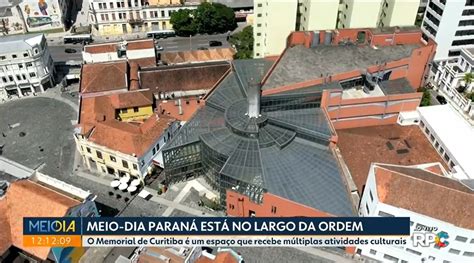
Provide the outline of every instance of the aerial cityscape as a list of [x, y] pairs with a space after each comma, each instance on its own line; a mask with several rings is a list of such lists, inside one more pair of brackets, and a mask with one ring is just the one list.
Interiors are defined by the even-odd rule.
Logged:
[[[34, 0], [0, 0], [0, 262], [168, 263], [321, 262], [474, 262], [474, 0]], [[406, 243], [382, 242], [383, 237], [398, 239], [396, 224], [375, 225], [385, 234], [364, 233], [354, 238], [380, 238], [380, 243], [295, 244], [290, 246], [266, 245], [236, 245], [229, 241], [252, 239], [242, 234], [229, 235], [227, 244], [206, 245], [175, 229], [162, 238], [187, 239], [202, 245], [158, 245], [110, 243], [86, 246], [84, 222], [101, 218], [110, 222], [135, 221], [135, 231], [143, 220], [173, 220], [183, 223], [187, 220], [256, 220], [254, 224], [275, 218], [302, 220], [362, 220], [374, 218], [385, 220], [406, 219]], [[67, 231], [81, 231], [78, 243], [41, 224], [36, 226], [52, 235], [36, 239], [30, 230], [34, 219], [50, 218], [59, 224], [77, 220]], [[297, 237], [297, 229], [253, 240]], [[155, 234], [136, 230], [142, 240]], [[344, 238], [346, 231], [321, 238]], [[206, 234], [196, 239], [208, 240]]]

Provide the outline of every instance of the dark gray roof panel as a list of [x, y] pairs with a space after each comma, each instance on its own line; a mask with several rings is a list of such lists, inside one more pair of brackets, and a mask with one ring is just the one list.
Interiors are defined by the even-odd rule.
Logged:
[[255, 82], [260, 82], [271, 67], [275, 62], [264, 59], [250, 59], [246, 60], [234, 60], [233, 63], [236, 72], [239, 79], [240, 83], [246, 93], [248, 87], [248, 83], [252, 81]]
[[329, 149], [321, 149], [305, 143], [302, 139], [296, 139], [286, 147], [281, 150], [274, 147], [266, 148], [261, 150], [262, 163], [265, 170], [265, 188], [271, 193], [302, 204], [322, 210], [337, 216], [353, 216], [351, 202], [347, 193], [344, 182], [336, 161]]
[[230, 73], [220, 84], [218, 89], [215, 89], [212, 93], [208, 98], [207, 101], [217, 105], [221, 108], [225, 109], [229, 105], [233, 104], [236, 100], [244, 99], [244, 96], [240, 87], [235, 73]]
[[405, 77], [403, 78], [399, 78], [399, 79], [383, 81], [379, 83], [379, 87], [381, 88], [385, 95], [403, 94], [408, 93], [413, 93], [415, 89], [414, 89]]

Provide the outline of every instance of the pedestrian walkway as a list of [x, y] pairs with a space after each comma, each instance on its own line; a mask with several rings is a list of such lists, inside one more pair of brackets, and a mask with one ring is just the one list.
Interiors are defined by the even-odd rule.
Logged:
[[[191, 188], [193, 188], [201, 194], [203, 191], [207, 198], [212, 199], [216, 198], [217, 196], [211, 191], [206, 188], [195, 179], [186, 183], [185, 187], [180, 192], [173, 201], [174, 203], [179, 204], [190, 192]], [[169, 206], [168, 207], [163, 214], [163, 216], [167, 216], [171, 215], [175, 207]]]
[[[151, 193], [153, 197], [149, 200], [166, 206], [169, 208], [172, 208], [167, 216], [171, 215], [172, 212], [176, 209], [191, 215], [198, 216], [215, 216], [215, 215], [198, 210], [166, 199], [156, 195], [156, 190], [148, 187], [144, 187], [144, 191], [145, 190]], [[114, 179], [101, 176], [95, 176], [82, 171], [76, 171], [75, 174], [82, 177], [103, 185], [110, 186], [110, 182]]]

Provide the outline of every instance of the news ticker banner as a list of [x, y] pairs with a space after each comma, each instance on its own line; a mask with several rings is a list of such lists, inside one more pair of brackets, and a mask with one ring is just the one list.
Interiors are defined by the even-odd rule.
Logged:
[[294, 247], [317, 246], [391, 245], [405, 245], [410, 234], [410, 219], [406, 217], [322, 218], [297, 217], [285, 218], [272, 217], [268, 218], [202, 217], [90, 217], [86, 218], [76, 217], [66, 217], [62, 218], [23, 218], [23, 246], [69, 247], [154, 246], [160, 247], [175, 246], [239, 246], [243, 247], [274, 246]]

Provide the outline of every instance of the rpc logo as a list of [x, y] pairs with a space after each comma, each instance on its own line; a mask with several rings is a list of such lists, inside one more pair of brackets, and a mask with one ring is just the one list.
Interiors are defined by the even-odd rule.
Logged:
[[[441, 231], [436, 234], [432, 232], [414, 232], [412, 242], [413, 240], [413, 246], [416, 247], [420, 246], [421, 247], [430, 247], [433, 243], [435, 248], [441, 248], [446, 247], [450, 244], [449, 243], [448, 241], [449, 237], [448, 233]], [[433, 231], [437, 231], [436, 227]]]

